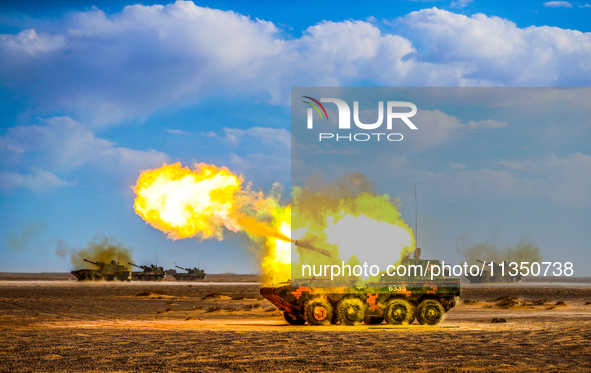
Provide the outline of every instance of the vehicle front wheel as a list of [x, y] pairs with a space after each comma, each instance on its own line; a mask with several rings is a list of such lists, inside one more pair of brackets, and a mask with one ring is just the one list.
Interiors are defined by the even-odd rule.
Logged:
[[331, 321], [333, 317], [333, 308], [329, 301], [323, 298], [315, 298], [309, 300], [304, 303], [304, 318], [306, 322], [310, 325], [330, 325]]

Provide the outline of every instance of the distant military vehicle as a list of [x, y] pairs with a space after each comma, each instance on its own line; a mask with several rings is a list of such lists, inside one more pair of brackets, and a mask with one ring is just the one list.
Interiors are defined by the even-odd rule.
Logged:
[[173, 277], [177, 274], [177, 271], [174, 269], [167, 269], [166, 271], [165, 269], [166, 276]]
[[130, 262], [127, 263], [130, 265], [143, 270], [141, 271], [136, 271], [132, 272], [132, 280], [137, 281], [153, 281], [160, 280], [166, 277], [166, 273], [163, 269], [163, 267], [158, 267], [153, 264], [149, 266], [140, 266]]
[[185, 268], [178, 266], [174, 267], [178, 268], [188, 272], [186, 273], [177, 273], [172, 276], [178, 281], [195, 281], [204, 279], [206, 276], [205, 271], [196, 267], [192, 269], [190, 268]]
[[476, 260], [484, 265], [485, 270], [482, 271], [482, 275], [478, 275], [474, 276], [469, 274], [465, 274], [465, 277], [469, 280], [471, 284], [476, 283], [501, 283], [520, 282], [522, 278], [521, 274], [518, 272], [516, 276], [512, 276], [508, 273], [514, 272], [509, 266], [507, 262], [503, 261], [503, 266], [494, 262], [493, 262], [493, 267], [492, 276], [490, 271], [485, 269], [490, 269], [490, 262], [484, 262], [478, 259]]
[[103, 280], [110, 281], [116, 280], [123, 281], [131, 281], [131, 271], [126, 267], [118, 263], [113, 260], [109, 263], [101, 262], [95, 262], [85, 259], [83, 260], [99, 267], [99, 269], [85, 269], [77, 270], [70, 272], [80, 281], [88, 281], [86, 280], [95, 281]]
[[406, 258], [400, 263], [407, 267], [411, 265], [419, 266], [423, 269], [422, 276], [382, 276], [379, 282], [368, 283], [365, 287], [354, 287], [354, 281], [350, 280], [348, 286], [341, 286], [327, 279], [317, 278], [300, 279], [261, 288], [259, 293], [283, 311], [284, 320], [293, 325], [302, 325], [306, 322], [311, 325], [326, 325], [339, 323], [343, 325], [357, 325], [363, 322], [370, 324], [380, 324], [385, 320], [388, 324], [399, 325], [408, 325], [413, 323], [415, 319], [422, 325], [435, 325], [440, 322], [444, 314], [458, 303], [460, 292], [460, 279], [436, 275], [432, 281], [430, 270], [432, 265], [440, 265], [438, 260], [419, 260], [420, 250], [416, 250], [414, 259]]

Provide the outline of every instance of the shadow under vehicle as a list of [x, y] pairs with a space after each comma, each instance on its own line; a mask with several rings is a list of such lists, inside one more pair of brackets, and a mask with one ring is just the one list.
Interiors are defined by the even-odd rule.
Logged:
[[163, 267], [158, 267], [152, 264], [149, 266], [140, 266], [130, 262], [127, 263], [130, 265], [143, 270], [141, 271], [136, 271], [132, 272], [132, 280], [137, 281], [153, 281], [160, 280], [166, 277], [166, 273], [163, 269]]
[[522, 277], [518, 270], [517, 274], [514, 277], [509, 274], [512, 271], [507, 262], [503, 261], [503, 265], [498, 264], [494, 262], [485, 262], [478, 259], [477, 258], [477, 262], [484, 264], [484, 269], [490, 269], [490, 263], [493, 265], [492, 269], [492, 273], [488, 270], [483, 270], [482, 275], [478, 275], [474, 276], [468, 273], [464, 276], [469, 280], [471, 284], [478, 283], [517, 283], [521, 281]]
[[[416, 269], [413, 276], [391, 276], [384, 274], [378, 282], [367, 283], [364, 287], [354, 287], [354, 279], [344, 279], [345, 283], [341, 284], [330, 281], [330, 278], [318, 278], [300, 279], [261, 288], [259, 293], [281, 310], [286, 321], [293, 325], [302, 325], [306, 323], [313, 325], [328, 325], [332, 324], [357, 325], [363, 322], [367, 324], [380, 324], [385, 320], [387, 324], [398, 325], [410, 325], [416, 320], [423, 325], [435, 325], [439, 323], [446, 312], [456, 305], [459, 300], [460, 290], [460, 279], [435, 275], [431, 281], [431, 265], [440, 265], [438, 260], [419, 260], [420, 249], [416, 249], [414, 259], [404, 258], [400, 264], [408, 267], [412, 265], [421, 267], [421, 276], [416, 276]], [[296, 241], [296, 245], [320, 252], [308, 246], [302, 246]]]
[[122, 281], [131, 281], [131, 271], [125, 266], [121, 265], [113, 260], [108, 263], [102, 262], [95, 262], [85, 259], [83, 260], [100, 268], [98, 269], [83, 269], [72, 271], [70, 272], [80, 281], [98, 281], [102, 280], [111, 281], [117, 280]]
[[179, 273], [173, 274], [173, 277], [178, 281], [194, 281], [201, 280], [205, 279], [206, 275], [206, 274], [203, 270], [196, 267], [192, 269], [190, 268], [185, 268], [178, 266], [174, 267], [178, 268], [188, 272], [186, 273]]

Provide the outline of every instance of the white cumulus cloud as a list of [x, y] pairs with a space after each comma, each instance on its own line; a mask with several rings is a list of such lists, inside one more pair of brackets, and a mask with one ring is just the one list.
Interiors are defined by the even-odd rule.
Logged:
[[[153, 150], [136, 150], [120, 146], [111, 141], [97, 137], [94, 133], [83, 124], [68, 117], [53, 117], [48, 119], [42, 119], [40, 125], [24, 126], [18, 126], [8, 129], [7, 134], [0, 138], [0, 144], [11, 144], [0, 147], [0, 153], [3, 166], [8, 169], [2, 175], [2, 186], [7, 190], [22, 186], [33, 189], [36, 184], [54, 186], [61, 186], [69, 184], [54, 174], [67, 174], [86, 165], [92, 165], [95, 170], [116, 170], [124, 175], [135, 175], [140, 170], [159, 166], [170, 160], [166, 154]], [[22, 174], [8, 170], [23, 167], [23, 165], [32, 166], [34, 171], [29, 174]]]
[[474, 197], [494, 199], [517, 196], [540, 197], [545, 198], [556, 203], [574, 206], [591, 206], [591, 156], [578, 152], [564, 157], [560, 157], [552, 153], [544, 157], [518, 161], [512, 160], [502, 160], [494, 163], [502, 169], [487, 168], [475, 170], [467, 170], [464, 165], [454, 163], [450, 164], [450, 168], [457, 171], [450, 174], [421, 171], [411, 171], [418, 180], [433, 183], [444, 196], [455, 198], [470, 198]]
[[300, 35], [288, 37], [273, 22], [250, 18], [235, 12], [200, 7], [189, 1], [178, 1], [172, 4], [148, 6], [139, 5], [127, 6], [120, 12], [108, 15], [96, 8], [71, 15], [19, 33], [0, 35], [0, 83], [29, 99], [40, 113], [60, 111], [91, 125], [112, 124], [127, 118], [143, 118], [160, 109], [188, 105], [209, 96], [240, 97], [247, 95], [279, 104], [287, 104], [290, 86], [323, 86], [354, 85], [363, 82], [387, 86], [585, 86], [591, 84], [591, 34], [554, 27], [518, 27], [507, 19], [481, 14], [467, 16], [435, 8], [413, 12], [401, 18], [400, 29], [388, 29], [389, 25], [357, 20], [338, 22], [325, 21], [311, 26]]
[[572, 8], [572, 4], [570, 2], [564, 1], [551, 1], [543, 3], [543, 6], [548, 7], [555, 7]]
[[36, 167], [31, 167], [31, 172], [27, 174], [20, 174], [20, 173], [4, 171], [0, 172], [0, 187], [5, 191], [9, 191], [21, 187], [29, 189], [36, 192], [43, 192], [54, 187], [66, 186], [74, 184], [60, 178], [56, 175], [48, 171], [46, 171]]

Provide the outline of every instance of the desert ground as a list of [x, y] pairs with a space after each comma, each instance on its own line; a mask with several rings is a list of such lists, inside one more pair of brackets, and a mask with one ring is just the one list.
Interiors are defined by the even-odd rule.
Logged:
[[[490, 371], [591, 371], [591, 284], [569, 283], [463, 286], [460, 304], [449, 311], [440, 326], [427, 327], [418, 325], [402, 327], [364, 325], [353, 327], [337, 325], [327, 327], [291, 326], [286, 323], [277, 309], [259, 295], [259, 286], [251, 276], [218, 277], [218, 281], [196, 283], [178, 282], [95, 283], [71, 281], [55, 275], [42, 277], [0, 275], [0, 371], [12, 372], [31, 371], [41, 372], [214, 371], [415, 371], [419, 372]], [[507, 323], [491, 323], [492, 318], [505, 318]]]

